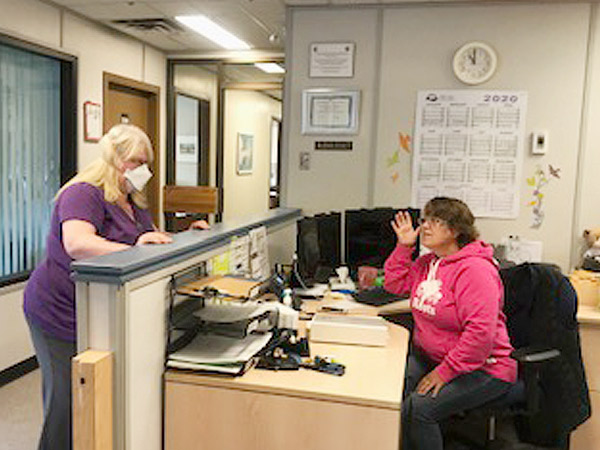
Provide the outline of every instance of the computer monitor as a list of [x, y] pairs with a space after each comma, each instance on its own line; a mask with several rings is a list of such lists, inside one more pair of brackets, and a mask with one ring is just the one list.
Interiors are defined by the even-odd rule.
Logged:
[[[345, 261], [355, 279], [357, 268], [364, 265], [373, 267], [382, 268], [385, 261], [396, 245], [396, 236], [391, 226], [391, 222], [396, 213], [401, 210], [390, 208], [377, 208], [373, 209], [346, 210], [345, 215]], [[420, 210], [411, 208], [401, 209], [410, 213], [414, 225], [417, 226]], [[418, 256], [418, 241], [413, 257]]]

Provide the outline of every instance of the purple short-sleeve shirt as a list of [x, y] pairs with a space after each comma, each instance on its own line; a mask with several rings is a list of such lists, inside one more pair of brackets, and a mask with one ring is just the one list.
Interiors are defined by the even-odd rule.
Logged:
[[98, 235], [112, 241], [133, 245], [141, 234], [153, 230], [152, 218], [147, 210], [141, 209], [132, 203], [135, 221], [130, 218], [122, 208], [105, 200], [103, 190], [87, 183], [77, 183], [64, 190], [56, 201], [51, 218], [50, 231], [47, 238], [45, 258], [32, 273], [26, 287], [24, 295], [24, 311], [28, 319], [39, 325], [44, 331], [56, 338], [71, 341], [76, 341], [75, 300], [75, 286], [70, 277], [70, 265], [73, 260], [66, 252], [62, 240], [62, 223], [69, 220], [81, 220], [91, 223], [96, 229]]

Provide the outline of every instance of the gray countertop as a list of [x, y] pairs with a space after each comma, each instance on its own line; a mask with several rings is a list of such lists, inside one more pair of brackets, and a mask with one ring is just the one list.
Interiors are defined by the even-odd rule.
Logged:
[[201, 253], [226, 244], [234, 236], [244, 234], [252, 229], [263, 225], [268, 227], [301, 218], [301, 210], [293, 208], [277, 208], [266, 213], [231, 221], [216, 224], [209, 230], [192, 230], [179, 233], [173, 235], [173, 243], [158, 245], [150, 245], [135, 247], [122, 251], [83, 260], [79, 260], [72, 263], [73, 277], [75, 281], [92, 281], [113, 284], [121, 284], [129, 280], [174, 264]]

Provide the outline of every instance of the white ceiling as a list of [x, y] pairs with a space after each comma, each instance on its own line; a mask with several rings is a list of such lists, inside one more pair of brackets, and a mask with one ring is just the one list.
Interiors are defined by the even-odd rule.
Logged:
[[[493, 3], [514, 2], [520, 0], [140, 0], [121, 1], [117, 0], [44, 0], [64, 7], [90, 19], [120, 30], [169, 53], [208, 53], [222, 51], [219, 47], [197, 34], [184, 28], [168, 32], [156, 30], [142, 31], [134, 28], [116, 24], [112, 21], [131, 19], [166, 19], [175, 23], [174, 17], [178, 15], [204, 14], [251, 45], [254, 49], [271, 52], [282, 52], [285, 32], [285, 6], [345, 5], [370, 4], [447, 3], [460, 1], [474, 3], [495, 2]], [[545, 0], [550, 1], [574, 2], [583, 0]]]
[[[144, 31], [123, 25], [115, 24], [115, 20], [140, 19], [166, 19], [177, 25], [174, 18], [179, 15], [204, 14], [248, 43], [255, 49], [270, 52], [282, 52], [285, 32], [285, 6], [307, 6], [410, 3], [446, 3], [455, 2], [460, 0], [276, 0], [132, 0], [128, 1], [110, 0], [44, 0], [50, 3], [60, 5], [85, 17], [117, 29], [148, 43], [168, 53], [206, 53], [217, 52], [222, 50], [210, 41], [180, 25], [180, 29], [167, 32], [155, 29]], [[462, 0], [462, 2], [481, 3], [494, 0]], [[512, 2], [520, 0], [495, 0], [495, 3]], [[566, 2], [579, 0], [554, 0]]]
[[[64, 7], [90, 19], [120, 30], [169, 53], [207, 53], [223, 50], [217, 45], [177, 23], [173, 17], [180, 15], [204, 14], [248, 43], [255, 49], [281, 52], [283, 48], [283, 39], [285, 16], [285, 0], [156, 0], [130, 1], [108, 0], [52, 0], [51, 2]], [[167, 19], [182, 29], [165, 32], [156, 29], [145, 31], [123, 25], [116, 24], [112, 21], [128, 19]], [[310, 0], [316, 3], [321, 0]], [[270, 36], [276, 37], [270, 40]]]
[[[223, 54], [223, 50], [210, 41], [191, 31], [175, 21], [175, 16], [183, 15], [204, 14], [251, 45], [257, 54], [266, 55], [271, 54], [282, 55], [284, 50], [285, 28], [285, 6], [322, 6], [425, 3], [497, 3], [527, 1], [525, 0], [140, 0], [41, 0], [63, 7], [89, 19], [119, 30], [164, 51], [168, 54], [178, 57], [186, 54], [205, 55]], [[283, 75], [268, 76], [248, 64], [232, 65], [225, 72], [225, 79], [231, 82], [240, 82], [269, 83], [282, 81]], [[119, 21], [147, 21], [151, 19], [157, 20], [168, 28], [154, 26], [147, 29], [114, 22]], [[258, 89], [269, 93], [274, 96], [280, 98], [280, 92], [263, 88]], [[551, 2], [576, 2], [584, 0], [540, 0]], [[253, 60], [252, 51], [245, 60]]]

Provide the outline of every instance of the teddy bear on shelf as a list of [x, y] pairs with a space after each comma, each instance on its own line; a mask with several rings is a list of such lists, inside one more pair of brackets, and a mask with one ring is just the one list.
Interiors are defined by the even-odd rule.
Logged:
[[583, 233], [583, 237], [586, 243], [587, 249], [584, 254], [582, 268], [588, 270], [600, 272], [600, 227], [585, 230]]

